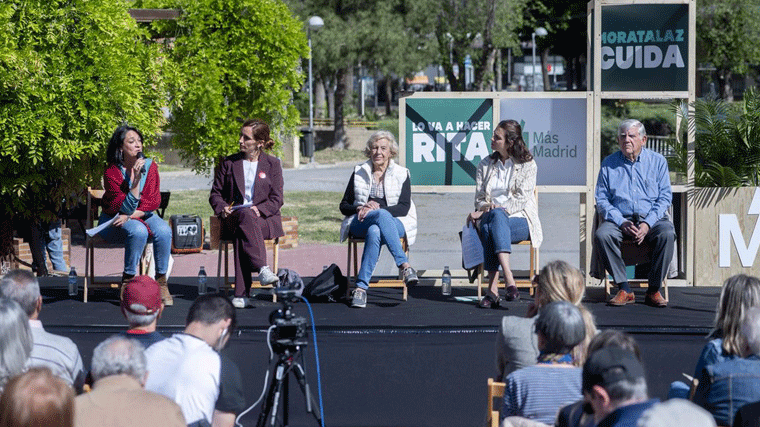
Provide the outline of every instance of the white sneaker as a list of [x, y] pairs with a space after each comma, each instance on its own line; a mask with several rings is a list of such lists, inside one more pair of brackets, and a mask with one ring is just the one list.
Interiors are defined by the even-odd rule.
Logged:
[[238, 297], [236, 297], [232, 299], [232, 303], [235, 308], [242, 309], [246, 308], [248, 304], [248, 298]]
[[263, 266], [260, 270], [258, 277], [258, 281], [259, 281], [261, 285], [272, 285], [279, 282], [279, 278], [270, 270], [268, 266]]

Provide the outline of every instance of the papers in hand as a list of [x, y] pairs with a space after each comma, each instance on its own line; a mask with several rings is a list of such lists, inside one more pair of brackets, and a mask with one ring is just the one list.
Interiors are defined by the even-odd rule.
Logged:
[[251, 201], [251, 203], [247, 203], [238, 205], [234, 205], [230, 207], [232, 211], [235, 211], [244, 208], [248, 208], [254, 205], [253, 204]]
[[477, 231], [472, 224], [466, 224], [462, 230], [462, 260], [465, 269], [470, 269], [484, 262], [484, 256], [482, 244], [478, 235]]
[[86, 230], [87, 236], [92, 237], [99, 233], [106, 228], [112, 225], [112, 224], [118, 216], [119, 215], [116, 215], [109, 220], [101, 223], [97, 226]]

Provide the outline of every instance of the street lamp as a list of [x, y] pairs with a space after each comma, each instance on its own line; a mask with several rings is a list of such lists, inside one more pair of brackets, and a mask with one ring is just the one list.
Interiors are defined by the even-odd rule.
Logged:
[[542, 27], [537, 27], [532, 34], [532, 63], [533, 91], [536, 91], [536, 48], [536, 39], [535, 41], [536, 36], [543, 37], [549, 35], [546, 29]]
[[313, 123], [313, 87], [312, 64], [312, 49], [311, 32], [312, 30], [316, 31], [324, 26], [324, 22], [322, 18], [318, 16], [311, 16], [308, 21], [308, 36], [309, 58], [308, 64], [309, 72], [309, 135], [308, 146], [310, 154], [310, 163], [314, 163], [314, 154], [315, 148], [314, 144]]

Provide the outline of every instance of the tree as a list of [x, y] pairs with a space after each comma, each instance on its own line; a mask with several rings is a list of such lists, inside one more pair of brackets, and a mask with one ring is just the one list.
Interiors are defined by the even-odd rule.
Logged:
[[2, 211], [0, 256], [7, 259], [12, 253], [12, 220], [27, 222], [54, 217], [64, 203], [73, 204], [78, 200], [71, 197], [87, 185], [99, 181], [105, 164], [105, 147], [113, 129], [123, 121], [142, 129], [148, 143], [154, 141], [163, 120], [161, 109], [165, 97], [158, 47], [148, 42], [147, 35], [128, 14], [126, 0], [19, 0], [0, 3], [0, 147], [0, 203]]
[[698, 56], [700, 62], [712, 64], [716, 68], [720, 91], [720, 97], [728, 101], [733, 101], [733, 91], [731, 85], [733, 73], [747, 73], [749, 64], [756, 63], [760, 52], [760, 5], [757, 0], [702, 0], [698, 3], [697, 20], [697, 33]]
[[267, 121], [275, 132], [273, 136], [279, 146], [284, 135], [293, 135], [300, 122], [299, 114], [292, 102], [293, 94], [301, 88], [304, 78], [300, 62], [309, 52], [302, 24], [280, 0], [147, 0], [139, 4], [144, 7], [177, 8], [181, 10], [181, 18], [171, 22], [157, 21], [150, 25], [155, 37], [168, 37], [166, 51], [171, 114], [168, 126], [173, 134], [173, 146], [179, 149], [183, 158], [195, 171], [208, 173], [218, 159], [237, 150], [238, 133], [243, 119], [256, 117]]

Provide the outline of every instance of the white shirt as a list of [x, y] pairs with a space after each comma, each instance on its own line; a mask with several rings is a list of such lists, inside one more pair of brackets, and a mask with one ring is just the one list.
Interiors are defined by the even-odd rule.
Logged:
[[[491, 188], [491, 202], [498, 207], [505, 206], [508, 200], [512, 199], [513, 197], [509, 190], [509, 184], [514, 168], [514, 161], [510, 158], [504, 162], [497, 160], [494, 164], [494, 168], [495, 178], [494, 183]], [[509, 213], [509, 217], [525, 217], [521, 211], [516, 213]]]
[[251, 203], [253, 199], [254, 193], [254, 184], [258, 166], [258, 160], [252, 162], [247, 160], [243, 160], [243, 166], [244, 170], [245, 182], [246, 194], [244, 195], [245, 199], [244, 203]]

